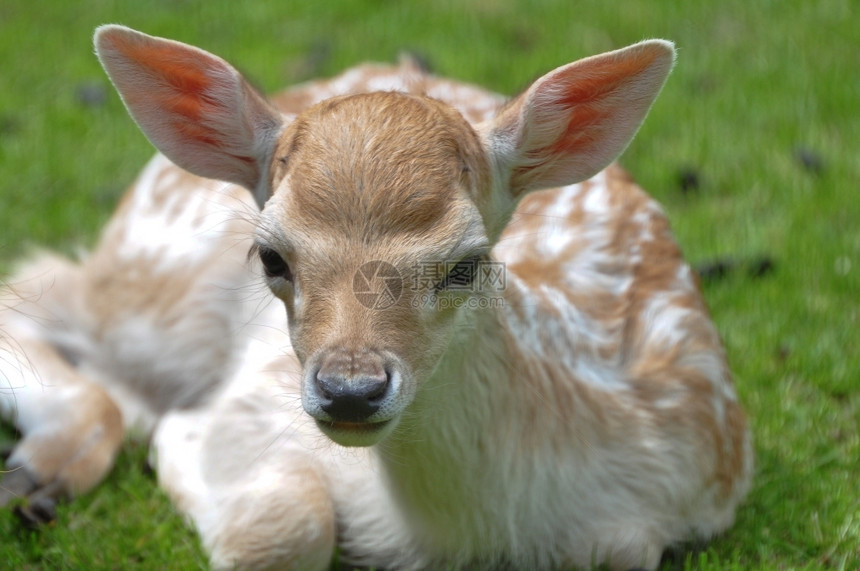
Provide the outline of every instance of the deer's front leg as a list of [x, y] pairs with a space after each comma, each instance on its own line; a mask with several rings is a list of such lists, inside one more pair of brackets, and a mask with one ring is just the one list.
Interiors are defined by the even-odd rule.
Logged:
[[26, 523], [36, 525], [53, 519], [56, 500], [87, 492], [100, 482], [112, 467], [123, 436], [122, 418], [119, 409], [102, 389], [82, 376], [51, 346], [43, 342], [22, 337], [11, 337], [7, 331], [0, 341], [0, 412], [5, 419], [15, 424], [22, 436], [8, 458], [0, 482], [0, 508], [16, 502], [16, 510]]

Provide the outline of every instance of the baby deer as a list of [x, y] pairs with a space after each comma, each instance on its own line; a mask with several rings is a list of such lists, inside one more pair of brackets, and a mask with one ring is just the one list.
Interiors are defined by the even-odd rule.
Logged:
[[[154, 434], [160, 482], [197, 526], [216, 566], [325, 568], [337, 544], [343, 561], [389, 568], [586, 568], [604, 563], [614, 569], [655, 568], [666, 546], [724, 531], [749, 487], [752, 469], [750, 438], [716, 329], [660, 208], [613, 162], [634, 136], [674, 65], [674, 46], [656, 39], [556, 68], [509, 102], [484, 90], [427, 74], [408, 61], [397, 67], [361, 66], [332, 79], [299, 86], [266, 101], [227, 62], [198, 48], [107, 25], [96, 32], [96, 52], [133, 118], [155, 146], [177, 165], [197, 175], [246, 187], [262, 209], [245, 239], [253, 254], [236, 284], [254, 284], [259, 274], [279, 302], [245, 298], [243, 344], [236, 342], [233, 363], [200, 406], [166, 412]], [[248, 223], [249, 207], [236, 196], [236, 218]], [[216, 195], [217, 184], [197, 178], [200, 192]], [[179, 189], [171, 202], [178, 213], [189, 193]], [[200, 271], [210, 272], [222, 262], [210, 255]], [[187, 328], [204, 353], [206, 337]], [[235, 232], [222, 232], [233, 247], [240, 241]], [[187, 189], [190, 176], [173, 174]]]

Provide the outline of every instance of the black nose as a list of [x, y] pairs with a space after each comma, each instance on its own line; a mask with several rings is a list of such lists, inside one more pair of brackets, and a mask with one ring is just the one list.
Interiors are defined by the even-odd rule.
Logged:
[[316, 375], [315, 380], [320, 408], [336, 422], [363, 422], [379, 410], [389, 385], [389, 377], [378, 354], [371, 358], [364, 355], [360, 359], [353, 355], [341, 355], [331, 356], [323, 361], [322, 366]]

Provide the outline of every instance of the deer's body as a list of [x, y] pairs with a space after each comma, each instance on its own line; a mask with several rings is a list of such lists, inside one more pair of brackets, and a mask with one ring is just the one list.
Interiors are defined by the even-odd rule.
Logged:
[[[592, 130], [612, 115], [622, 115], [621, 138], [632, 136], [672, 63], [664, 48], [653, 44], [600, 63], [610, 78], [580, 81], [564, 67], [543, 78], [513, 104], [481, 89], [426, 74], [407, 62], [398, 67], [362, 66], [331, 80], [302, 85], [272, 98], [280, 116], [208, 53], [112, 27], [97, 40], [98, 52], [133, 115], [156, 144], [187, 169], [247, 186], [265, 207], [259, 216], [246, 190], [188, 174], [160, 156], [153, 160], [119, 207], [94, 255], [68, 271], [67, 293], [48, 308], [41, 297], [28, 301], [71, 331], [66, 337], [6, 319], [3, 326], [31, 333], [115, 401], [127, 424], [153, 429], [159, 481], [195, 523], [217, 565], [325, 567], [337, 542], [346, 560], [383, 567], [471, 566], [541, 568], [609, 562], [613, 568], [655, 567], [664, 548], [685, 539], [710, 536], [730, 526], [736, 506], [748, 489], [752, 464], [749, 438], [717, 333], [659, 206], [615, 164], [600, 170], [625, 145]], [[357, 302], [354, 277], [361, 264], [384, 260], [404, 276], [437, 261], [504, 263], [504, 286], [486, 297], [466, 295], [444, 284], [408, 286], [389, 307], [370, 309]], [[601, 102], [618, 87], [635, 95], [629, 104]], [[568, 117], [561, 129], [552, 126], [557, 114]], [[447, 302], [424, 308], [416, 299]], [[584, 178], [584, 182], [527, 193]], [[36, 462], [17, 461], [37, 474]], [[85, 340], [67, 348], [65, 338]]]

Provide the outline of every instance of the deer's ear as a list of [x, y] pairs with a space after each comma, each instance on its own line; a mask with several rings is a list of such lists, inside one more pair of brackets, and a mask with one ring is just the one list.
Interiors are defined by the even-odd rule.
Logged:
[[197, 175], [237, 183], [251, 190], [260, 204], [266, 200], [269, 190], [264, 179], [279, 134], [284, 126], [278, 112], [242, 78], [241, 74], [221, 58], [194, 47], [170, 40], [149, 36], [122, 26], [109, 25], [97, 28], [94, 40], [98, 57], [132, 117], [151, 142], [176, 164]]
[[526, 91], [501, 110], [495, 119], [481, 128], [499, 175], [506, 181], [515, 197], [529, 190], [566, 185], [584, 180], [597, 173], [623, 152], [637, 131], [670, 72], [674, 62], [674, 46], [668, 41], [650, 40], [619, 50], [588, 58], [560, 67], [539, 79]]

